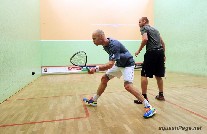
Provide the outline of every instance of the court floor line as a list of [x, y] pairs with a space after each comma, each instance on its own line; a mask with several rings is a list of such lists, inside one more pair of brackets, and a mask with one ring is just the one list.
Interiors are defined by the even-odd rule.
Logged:
[[[71, 96], [75, 96], [73, 95], [61, 95], [57, 96], [50, 96], [38, 97], [24, 98], [19, 98], [15, 100], [29, 100], [38, 99], [42, 99], [55, 98], [62, 97]], [[11, 100], [5, 100], [8, 101], [13, 101]]]
[[[192, 114], [205, 120], [207, 120], [207, 117], [192, 111], [186, 108], [176, 104], [170, 101], [166, 100], [164, 101], [179, 108]], [[107, 93], [118, 93], [116, 92], [104, 92]], [[150, 95], [155, 96], [157, 95], [150, 93], [149, 92]], [[121, 92], [128, 92], [124, 90], [122, 91], [118, 91]]]
[[[23, 125], [31, 124], [35, 124], [49, 122], [55, 122], [62, 121], [71, 120], [75, 120], [79, 119], [88, 118], [89, 116], [89, 112], [86, 105], [85, 106], [84, 102], [82, 102], [85, 113], [86, 116], [84, 117], [78, 117], [68, 118], [62, 119], [52, 120], [38, 121], [34, 122], [30, 122], [15, 124], [10, 124], [0, 125], [0, 127], [18, 126]], [[186, 108], [176, 104], [170, 101], [166, 100], [165, 100], [166, 102], [179, 108], [190, 113], [195, 115], [196, 116], [201, 118], [205, 120], [207, 120], [207, 117], [206, 117], [202, 115], [192, 111]], [[57, 97], [70, 96], [74, 96], [72, 95], [65, 95], [61, 96], [53, 96], [47, 97], [31, 98], [25, 98], [15, 99], [18, 100], [25, 100], [36, 99], [40, 99]], [[82, 96], [85, 95], [89, 95], [87, 94], [81, 94], [80, 96], [81, 98], [81, 102], [82, 100]], [[118, 93], [116, 92], [104, 92], [107, 93]], [[155, 96], [155, 94], [149, 93], [150, 95]], [[118, 91], [121, 92], [128, 92], [126, 91]], [[8, 99], [7, 101], [9, 101]]]
[[[165, 99], [166, 102], [179, 108], [190, 113], [195, 115], [205, 120], [207, 120], [207, 117], [192, 111], [193, 110], [190, 110], [186, 108], [176, 104], [170, 101], [166, 100]], [[34, 99], [38, 99], [36, 98], [26, 98], [24, 99], [16, 99], [19, 100], [25, 100]], [[58, 97], [62, 97], [60, 96], [51, 96], [49, 97], [39, 97], [41, 98], [45, 98]], [[116, 92], [104, 92], [107, 93], [118, 93]], [[155, 96], [155, 94], [149, 93], [150, 95]], [[124, 90], [122, 91], [118, 91], [121, 92], [128, 92]], [[85, 95], [89, 95], [87, 94], [81, 94], [81, 96]], [[72, 95], [63, 95], [66, 96], [74, 96]], [[94, 94], [96, 93], [91, 93]]]
[[[30, 122], [20, 123], [6, 124], [0, 124], [0, 128], [3, 127], [9, 127], [16, 126], [27, 125], [31, 124], [29, 125], [34, 124], [44, 123], [51, 122], [57, 122], [71, 120], [75, 120], [87, 118], [89, 117], [89, 112], [86, 106], [82, 100], [82, 96], [81, 99], [81, 100], [85, 114], [85, 116], [83, 117], [77, 117], [67, 118], [52, 120], [48, 120], [38, 121]], [[16, 99], [19, 100], [25, 100], [32, 99], [30, 98], [26, 98], [28, 99]], [[51, 98], [49, 97], [40, 97], [43, 98]], [[31, 98], [33, 99], [35, 99], [35, 98]], [[57, 97], [59, 96], [54, 96]]]
[[[207, 120], [207, 117], [206, 117], [202, 115], [192, 111], [186, 108], [176, 104], [170, 101], [166, 100], [164, 101], [168, 103], [169, 103], [183, 110], [195, 115], [199, 117], [205, 119], [203, 120]], [[149, 93], [150, 95], [155, 96], [155, 94]]]

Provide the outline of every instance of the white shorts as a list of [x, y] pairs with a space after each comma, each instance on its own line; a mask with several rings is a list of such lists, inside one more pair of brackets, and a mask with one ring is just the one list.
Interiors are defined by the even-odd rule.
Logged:
[[110, 80], [111, 79], [115, 77], [120, 78], [123, 74], [123, 77], [124, 81], [131, 82], [133, 83], [134, 75], [134, 66], [126, 67], [118, 67], [114, 65], [113, 67], [109, 69], [106, 73]]

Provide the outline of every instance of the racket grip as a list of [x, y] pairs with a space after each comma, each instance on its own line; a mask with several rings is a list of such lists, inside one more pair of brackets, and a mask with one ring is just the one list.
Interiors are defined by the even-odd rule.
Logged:
[[90, 68], [86, 66], [87, 71], [89, 72], [90, 70]]

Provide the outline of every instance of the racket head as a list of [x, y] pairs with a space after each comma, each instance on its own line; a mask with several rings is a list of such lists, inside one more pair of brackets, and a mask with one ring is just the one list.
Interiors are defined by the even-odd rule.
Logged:
[[75, 66], [79, 66], [83, 68], [83, 67], [87, 67], [86, 68], [89, 72], [89, 68], [86, 66], [87, 62], [87, 56], [86, 52], [82, 51], [79, 51], [72, 55], [71, 59], [70, 57], [70, 62]]

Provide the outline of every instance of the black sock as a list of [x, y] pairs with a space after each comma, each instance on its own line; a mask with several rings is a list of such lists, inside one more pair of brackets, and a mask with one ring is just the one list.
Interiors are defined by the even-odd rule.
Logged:
[[147, 94], [141, 94], [143, 95], [146, 100], [147, 98]]
[[159, 92], [159, 96], [163, 96], [163, 92]]

